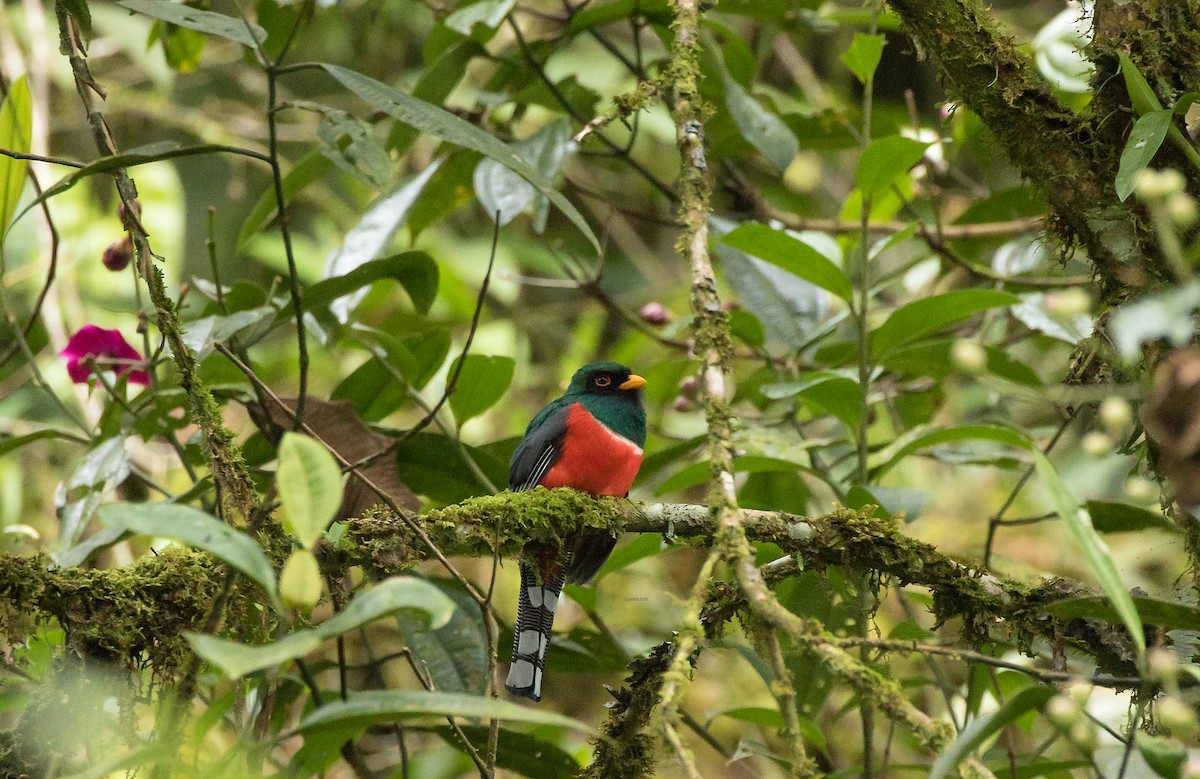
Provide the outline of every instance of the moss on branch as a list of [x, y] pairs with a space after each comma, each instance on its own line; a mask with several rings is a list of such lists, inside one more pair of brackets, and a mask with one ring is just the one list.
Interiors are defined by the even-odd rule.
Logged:
[[[961, 620], [966, 638], [974, 643], [997, 633], [1026, 647], [1037, 637], [1064, 643], [1096, 658], [1101, 671], [1121, 676], [1134, 675], [1129, 640], [1120, 627], [1094, 621], [1056, 619], [1047, 607], [1054, 601], [1093, 592], [1080, 583], [1058, 578], [1033, 585], [989, 576], [943, 554], [933, 546], [904, 536], [894, 523], [873, 518], [868, 512], [842, 509], [823, 516], [807, 517], [772, 512], [742, 511], [743, 525], [749, 539], [777, 543], [807, 570], [839, 565], [859, 573], [878, 572], [903, 583], [924, 586], [933, 593], [935, 614], [940, 621]], [[64, 628], [71, 652], [132, 668], [148, 665], [163, 679], [172, 679], [189, 653], [181, 632], [201, 629], [212, 599], [220, 589], [225, 569], [220, 562], [199, 552], [171, 550], [120, 569], [52, 569], [44, 558], [4, 557], [0, 566], [0, 632], [10, 643], [24, 640], [38, 624], [54, 619]], [[596, 499], [569, 489], [537, 490], [477, 498], [422, 514], [416, 521], [447, 555], [514, 556], [530, 543], [554, 547], [574, 532], [658, 532], [711, 544], [717, 527], [708, 506], [687, 504], [640, 504], [613, 498]], [[410, 568], [428, 556], [414, 534], [394, 515], [378, 512], [346, 522], [346, 532], [337, 546], [323, 549], [322, 563], [328, 573], [341, 573], [356, 565], [379, 576]], [[719, 624], [746, 607], [739, 589], [730, 587], [717, 592], [705, 608], [703, 624]], [[237, 619], [261, 593], [241, 578], [231, 599], [231, 623], [249, 634], [258, 629]], [[766, 572], [769, 583], [796, 572], [796, 562], [785, 562]]]

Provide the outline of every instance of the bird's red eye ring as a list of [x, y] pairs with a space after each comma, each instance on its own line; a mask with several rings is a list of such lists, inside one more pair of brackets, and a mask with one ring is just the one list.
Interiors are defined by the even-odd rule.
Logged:
[[612, 382], [611, 376], [605, 375], [598, 375], [593, 381], [594, 385], [601, 388], [610, 386]]

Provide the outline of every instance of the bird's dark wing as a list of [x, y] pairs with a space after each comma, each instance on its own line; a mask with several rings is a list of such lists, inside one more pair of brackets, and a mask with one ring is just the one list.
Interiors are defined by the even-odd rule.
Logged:
[[568, 405], [555, 402], [543, 409], [531, 422], [522, 440], [515, 451], [510, 462], [509, 488], [515, 492], [534, 488], [558, 460], [561, 455], [568, 414]]

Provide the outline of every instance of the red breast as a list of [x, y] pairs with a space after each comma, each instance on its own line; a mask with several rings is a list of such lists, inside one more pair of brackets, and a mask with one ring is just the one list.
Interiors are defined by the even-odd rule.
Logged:
[[604, 426], [578, 403], [574, 403], [569, 408], [561, 456], [540, 482], [541, 486], [549, 488], [567, 486], [598, 496], [623, 496], [628, 493], [642, 461], [642, 451], [640, 447]]

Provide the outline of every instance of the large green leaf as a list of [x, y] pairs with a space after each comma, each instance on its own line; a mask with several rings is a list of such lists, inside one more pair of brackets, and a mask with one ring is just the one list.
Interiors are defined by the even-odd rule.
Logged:
[[[1156, 625], [1168, 630], [1180, 629], [1195, 631], [1200, 630], [1200, 608], [1181, 603], [1145, 597], [1134, 597], [1132, 600], [1141, 623]], [[1051, 603], [1048, 610], [1062, 619], [1086, 618], [1112, 622], [1121, 621], [1122, 617], [1108, 598], [1092, 596], [1066, 599]]]
[[347, 741], [353, 737], [353, 732], [374, 724], [388, 723], [413, 717], [446, 716], [480, 721], [493, 719], [504, 721], [557, 726], [589, 733], [593, 730], [589, 725], [549, 710], [523, 706], [507, 701], [458, 693], [419, 691], [376, 690], [350, 694], [349, 700], [332, 702], [315, 709], [303, 718], [296, 731], [305, 734], [335, 730], [343, 732]]
[[324, 445], [309, 436], [292, 432], [284, 433], [279, 449], [279, 463], [276, 477], [277, 487], [285, 512], [287, 529], [306, 548], [311, 548], [334, 517], [342, 501], [343, 489], [342, 473], [332, 455]]
[[844, 271], [808, 244], [786, 233], [755, 222], [747, 222], [721, 237], [721, 242], [764, 260], [849, 302], [853, 295], [853, 288]]
[[[442, 162], [439, 158], [395, 191], [375, 201], [355, 226], [346, 233], [340, 246], [327, 258], [322, 276], [327, 279], [344, 277], [376, 259], [386, 249], [394, 234], [406, 221], [423, 189]], [[327, 303], [339, 322], [347, 323], [353, 309], [366, 294], [366, 290], [357, 289]]]
[[304, 307], [310, 310], [328, 305], [338, 298], [382, 279], [394, 279], [405, 289], [417, 310], [423, 314], [428, 312], [437, 294], [439, 273], [437, 264], [426, 252], [410, 251], [370, 261], [356, 267], [343, 275], [327, 278], [309, 287], [304, 294]]
[[[32, 103], [26, 75], [11, 84], [7, 95], [0, 105], [0, 147], [25, 154], [30, 151], [32, 139]], [[12, 222], [20, 196], [24, 188], [28, 161], [15, 159], [7, 156], [0, 156], [0, 247]]]
[[859, 189], [866, 196], [875, 194], [878, 190], [887, 187], [921, 160], [929, 144], [897, 135], [891, 135], [876, 139], [863, 151], [856, 168], [856, 177]]
[[1011, 293], [986, 289], [964, 289], [924, 298], [914, 301], [894, 311], [881, 326], [871, 334], [871, 355], [877, 359], [886, 355], [899, 346], [916, 340], [922, 336], [969, 317], [984, 310], [1016, 304], [1021, 300]]
[[1119, 199], [1123, 201], [1133, 192], [1134, 184], [1138, 174], [1149, 165], [1164, 140], [1173, 120], [1173, 112], [1169, 109], [1162, 109], [1146, 113], [1138, 119], [1130, 133], [1120, 159], [1120, 163], [1115, 182], [1116, 189]]
[[1093, 526], [1087, 510], [1081, 506], [1061, 478], [1049, 459], [1038, 449], [1034, 448], [1033, 452], [1037, 472], [1050, 494], [1056, 511], [1064, 521], [1084, 558], [1128, 631], [1139, 653], [1139, 665], [1143, 662], [1146, 648], [1142, 624], [1128, 588], [1123, 583], [1106, 545], [1100, 538]]
[[322, 68], [352, 92], [389, 115], [422, 131], [453, 144], [478, 151], [511, 169], [527, 180], [564, 213], [589, 241], [598, 253], [601, 249], [599, 241], [583, 216], [544, 176], [530, 165], [510, 146], [448, 111], [400, 91], [367, 76], [336, 65], [320, 64]]
[[121, 0], [118, 5], [132, 11], [192, 30], [218, 36], [238, 43], [254, 49], [266, 39], [266, 32], [256, 24], [248, 21], [166, 0]]
[[[483, 413], [502, 398], [511, 382], [515, 368], [515, 360], [505, 356], [489, 356], [470, 354], [466, 358], [459, 373], [454, 392], [450, 395], [449, 404], [456, 419], [460, 425], [470, 419]], [[448, 376], [453, 376], [459, 364], [457, 357], [449, 369]]]
[[789, 127], [775, 114], [768, 110], [751, 95], [733, 78], [726, 76], [725, 81], [726, 103], [734, 123], [744, 138], [762, 153], [779, 172], [786, 170], [799, 151], [799, 143]]
[[961, 732], [955, 742], [937, 758], [930, 771], [929, 779], [940, 779], [948, 774], [988, 739], [1029, 712], [1040, 710], [1057, 692], [1052, 686], [1033, 686], [1022, 690], [1011, 697], [995, 712], [975, 719]]
[[[535, 228], [540, 232], [545, 228], [549, 205], [545, 197], [537, 192], [532, 184], [508, 167], [490, 158], [483, 158], [476, 167], [473, 178], [475, 192], [487, 213], [504, 225], [532, 204]], [[564, 161], [575, 145], [572, 139], [570, 124], [565, 119], [548, 124], [530, 137], [513, 144], [513, 149], [548, 181], [555, 180]]]
[[[496, 767], [533, 779], [572, 779], [580, 773], [581, 767], [575, 757], [547, 739], [547, 734], [525, 733], [501, 727], [496, 756]], [[486, 743], [489, 736], [488, 728], [481, 726], [463, 726], [458, 729], [474, 744]], [[459, 735], [447, 725], [432, 728], [452, 747], [462, 750], [463, 746]]]
[[102, 506], [98, 513], [104, 524], [138, 534], [169, 539], [207, 552], [227, 563], [263, 587], [275, 600], [276, 594], [275, 574], [269, 560], [258, 545], [250, 536], [204, 512], [188, 506], [169, 503], [114, 503]]
[[472, 597], [456, 583], [450, 580], [434, 579], [429, 581], [458, 606], [444, 624], [433, 626], [411, 614], [401, 612], [397, 616], [397, 625], [417, 663], [426, 670], [435, 689], [451, 692], [483, 693], [487, 690], [488, 670], [487, 644], [478, 606]]
[[871, 474], [872, 481], [878, 480], [883, 474], [902, 461], [904, 457], [923, 449], [938, 445], [969, 441], [990, 441], [1022, 450], [1029, 449], [1030, 439], [1021, 432], [1008, 427], [989, 425], [964, 425], [928, 431], [921, 428], [916, 428], [908, 434], [899, 438], [879, 452], [874, 458], [879, 464], [872, 469]]
[[416, 577], [399, 576], [387, 579], [356, 595], [342, 611], [316, 627], [291, 633], [279, 640], [260, 645], [250, 645], [201, 633], [187, 633], [186, 638], [198, 655], [219, 668], [230, 678], [238, 678], [253, 672], [275, 666], [310, 653], [324, 642], [400, 610], [410, 610], [423, 614], [427, 624], [433, 627], [443, 626], [455, 611], [455, 604], [432, 584]]

